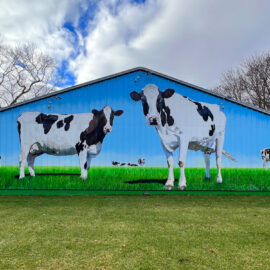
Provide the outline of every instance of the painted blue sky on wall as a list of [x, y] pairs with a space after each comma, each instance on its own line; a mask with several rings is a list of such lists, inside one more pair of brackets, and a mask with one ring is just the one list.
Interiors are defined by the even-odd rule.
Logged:
[[[19, 115], [24, 112], [35, 111], [46, 113], [77, 113], [90, 112], [94, 109], [100, 109], [106, 105], [110, 105], [114, 110], [123, 109], [125, 114], [115, 119], [112, 133], [106, 136], [101, 153], [92, 162], [92, 166], [110, 166], [112, 161], [137, 163], [138, 158], [142, 157], [146, 158], [146, 166], [167, 166], [166, 159], [161, 146], [159, 137], [154, 127], [146, 126], [141, 104], [132, 101], [129, 95], [130, 91], [140, 91], [147, 83], [154, 83], [162, 90], [169, 88], [175, 89], [179, 94], [187, 96], [194, 100], [221, 105], [227, 119], [224, 149], [236, 158], [236, 164], [223, 156], [223, 167], [262, 167], [262, 162], [259, 150], [270, 146], [269, 135], [265, 131], [269, 129], [270, 121], [269, 116], [224, 100], [155, 75], [140, 70], [129, 74], [100, 82], [58, 95], [62, 99], [57, 99], [53, 97], [31, 103], [0, 113], [0, 154], [2, 158], [2, 163], [6, 165], [17, 165], [20, 148], [16, 122]], [[43, 155], [36, 159], [35, 165], [55, 165], [60, 166], [79, 165], [77, 156], [56, 157], [47, 155]], [[189, 150], [187, 157], [187, 167], [204, 167], [203, 153]], [[215, 168], [215, 158], [214, 153], [211, 158], [211, 165]], [[178, 156], [178, 150], [175, 150], [175, 162]]]

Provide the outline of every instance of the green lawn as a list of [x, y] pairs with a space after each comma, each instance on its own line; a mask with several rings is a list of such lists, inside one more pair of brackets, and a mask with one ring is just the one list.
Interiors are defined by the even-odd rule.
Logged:
[[[0, 168], [0, 189], [55, 189], [84, 190], [106, 190], [110, 191], [114, 190], [125, 191], [125, 190], [136, 191], [140, 190], [145, 191], [154, 191], [152, 190], [162, 191], [164, 184], [167, 178], [168, 169], [161, 167], [147, 167], [143, 168], [135, 167], [92, 167], [89, 172], [87, 181], [84, 181], [79, 177], [80, 173], [79, 167], [36, 167], [35, 169], [37, 176], [33, 177], [28, 176], [22, 180], [18, 180], [19, 168], [16, 166], [6, 166]], [[214, 167], [210, 171], [211, 177], [210, 181], [205, 180], [205, 168], [186, 168], [187, 190], [211, 190], [266, 191], [270, 191], [270, 170], [251, 168], [226, 168], [222, 169], [223, 183], [218, 185], [216, 182], [217, 171]], [[179, 174], [179, 169], [175, 167], [175, 176], [176, 180], [174, 190], [177, 190]]]
[[230, 269], [270, 269], [269, 249], [270, 245], [270, 196], [236, 196], [226, 195], [222, 196], [166, 195], [157, 196], [44, 196], [0, 196], [0, 269], [99, 269]]

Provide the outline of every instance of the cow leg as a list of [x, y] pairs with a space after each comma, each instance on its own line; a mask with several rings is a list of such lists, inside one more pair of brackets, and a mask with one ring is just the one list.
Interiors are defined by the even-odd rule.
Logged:
[[85, 180], [86, 178], [87, 180], [87, 150], [85, 149], [79, 153], [79, 159], [81, 171], [81, 175], [80, 177]]
[[210, 172], [209, 174], [210, 168], [210, 154], [206, 153], [204, 153], [204, 156], [206, 168], [206, 180], [210, 180]]
[[184, 138], [180, 138], [180, 145], [179, 156], [179, 160], [178, 164], [180, 168], [180, 178], [178, 186], [178, 190], [184, 190], [186, 187], [185, 167], [186, 162], [186, 158], [188, 147], [188, 145], [189, 141]]
[[168, 174], [168, 178], [165, 184], [164, 188], [167, 190], [171, 190], [174, 186], [174, 170], [173, 172], [174, 167], [174, 163], [173, 154], [170, 152], [163, 146], [163, 149], [167, 159], [168, 168], [169, 172]]
[[217, 183], [222, 183], [221, 167], [222, 163], [222, 153], [224, 141], [224, 135], [220, 136], [220, 137], [216, 139], [216, 164], [218, 172], [217, 179]]
[[266, 169], [266, 158], [264, 158], [263, 161], [263, 168]]
[[21, 152], [19, 157], [19, 161], [20, 173], [19, 179], [21, 179], [25, 177], [25, 164], [29, 153], [30, 147], [31, 146], [27, 147], [29, 146], [24, 146], [23, 148], [22, 146]]
[[91, 163], [91, 156], [88, 152], [87, 155], [87, 169], [86, 167], [87, 171], [88, 171], [90, 167]]
[[33, 155], [29, 153], [27, 159], [29, 171], [30, 175], [34, 177], [35, 176], [34, 167], [35, 156], [33, 156]]

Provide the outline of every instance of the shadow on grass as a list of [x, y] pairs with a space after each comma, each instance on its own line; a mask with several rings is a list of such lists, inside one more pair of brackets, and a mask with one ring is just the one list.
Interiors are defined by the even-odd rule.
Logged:
[[[80, 176], [80, 174], [78, 173], [37, 173], [36, 176]], [[19, 175], [17, 175], [13, 176], [17, 179], [19, 179]], [[30, 176], [29, 172], [28, 174], [25, 174], [25, 176]]]
[[151, 179], [141, 179], [137, 180], [126, 181], [123, 183], [131, 184], [135, 184], [150, 183], [154, 183], [158, 184], [163, 185], [165, 184], [167, 180], [163, 180]]

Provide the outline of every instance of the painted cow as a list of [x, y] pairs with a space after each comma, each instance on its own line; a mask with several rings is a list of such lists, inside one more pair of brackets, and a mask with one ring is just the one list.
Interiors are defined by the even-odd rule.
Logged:
[[66, 115], [60, 114], [46, 114], [38, 112], [27, 112], [22, 114], [18, 119], [17, 123], [21, 146], [20, 161], [20, 179], [25, 177], [24, 167], [27, 159], [30, 175], [35, 177], [34, 166], [34, 161], [36, 157], [45, 153], [50, 155], [61, 156], [78, 154], [81, 171], [81, 179], [87, 179], [87, 172], [90, 166], [91, 158], [96, 157], [100, 152], [102, 147], [102, 143], [107, 133], [111, 133], [112, 129], [114, 116], [119, 116], [123, 113], [122, 109], [114, 112], [110, 106], [106, 106], [101, 110], [92, 110], [92, 113], [86, 113]]
[[[169, 171], [167, 182], [165, 184], [165, 189], [171, 190], [174, 186], [174, 177], [173, 166], [174, 168], [173, 152], [176, 148], [180, 148], [179, 152], [178, 163], [181, 174], [178, 189], [183, 191], [186, 187], [185, 167], [187, 150], [189, 149], [197, 151], [201, 150], [204, 154], [206, 165], [206, 178], [210, 178], [209, 172], [210, 166], [210, 154], [216, 152], [216, 163], [218, 170], [217, 182], [222, 184], [221, 167], [221, 159], [223, 151], [223, 147], [225, 132], [226, 118], [224, 114], [220, 109], [218, 105], [211, 104], [194, 101], [177, 93], [172, 89], [167, 89], [162, 92], [155, 84], [147, 84], [140, 93], [133, 91], [130, 95], [133, 100], [142, 102], [143, 110], [148, 125], [155, 127], [160, 137], [161, 141], [167, 160]], [[228, 157], [230, 156], [224, 150], [224, 154]]]
[[262, 149], [261, 151], [261, 155], [263, 162], [263, 167], [266, 168], [266, 162], [270, 161], [270, 149]]
[[138, 165], [139, 164], [131, 163], [126, 164], [131, 167], [137, 167]]
[[112, 161], [112, 165], [115, 166], [120, 166], [120, 162], [116, 161]]
[[143, 167], [145, 164], [145, 158], [139, 158], [138, 161], [139, 166]]

